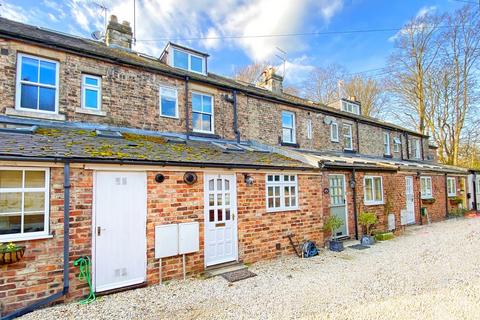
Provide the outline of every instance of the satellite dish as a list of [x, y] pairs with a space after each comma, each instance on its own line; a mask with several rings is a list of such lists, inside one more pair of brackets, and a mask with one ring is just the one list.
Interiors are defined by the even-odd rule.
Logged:
[[101, 40], [103, 38], [103, 34], [102, 32], [97, 30], [98, 31], [95, 31], [91, 33], [91, 37], [95, 40]]
[[324, 121], [325, 124], [329, 125], [336, 120], [333, 117], [329, 116], [325, 116]]

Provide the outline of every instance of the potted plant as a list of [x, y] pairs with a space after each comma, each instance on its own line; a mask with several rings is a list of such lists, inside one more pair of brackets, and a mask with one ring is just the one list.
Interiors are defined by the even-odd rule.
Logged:
[[422, 199], [422, 203], [425, 204], [431, 204], [435, 203], [436, 199], [435, 201], [435, 198], [428, 198], [426, 199]]
[[330, 215], [327, 219], [324, 224], [323, 230], [326, 231], [330, 231], [329, 249], [333, 251], [339, 252], [344, 250], [343, 243], [342, 241], [338, 240], [337, 239], [335, 231], [339, 229], [343, 224], [343, 220], [340, 218], [334, 215]]
[[457, 196], [449, 198], [450, 204], [453, 205], [458, 205], [464, 202], [463, 201], [460, 197], [455, 197]]
[[378, 220], [376, 214], [371, 212], [361, 212], [359, 216], [359, 223], [362, 225], [364, 234], [363, 235], [360, 241], [362, 245], [370, 245], [374, 244], [375, 240], [375, 238], [372, 234], [371, 229], [370, 229], [372, 225], [376, 224]]
[[25, 247], [23, 246], [18, 246], [11, 242], [7, 244], [1, 244], [0, 242], [0, 265], [10, 264], [13, 263], [20, 261], [23, 257], [25, 251]]

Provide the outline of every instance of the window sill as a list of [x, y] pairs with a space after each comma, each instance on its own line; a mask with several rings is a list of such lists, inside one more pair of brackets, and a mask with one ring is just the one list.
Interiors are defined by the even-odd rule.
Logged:
[[27, 235], [23, 234], [25, 235], [5, 235], [0, 237], [0, 242], [13, 242], [24, 241], [37, 240], [48, 239], [53, 238], [53, 235], [49, 234], [39, 234]]
[[299, 146], [299, 144], [297, 143], [287, 142], [283, 142], [282, 140], [281, 145], [282, 146], [286, 146], [298, 148]]
[[433, 196], [423, 197], [422, 195], [421, 200], [432, 200], [435, 198]]
[[295, 211], [299, 210], [299, 209], [298, 205], [297, 207], [285, 208], [277, 208], [269, 209], [267, 208], [266, 212], [268, 213], [285, 212], [291, 211]]
[[364, 205], [367, 206], [373, 206], [380, 205], [384, 205], [384, 202], [364, 202]]
[[448, 197], [451, 198], [455, 198], [458, 196], [455, 194], [448, 194]]
[[385, 158], [389, 158], [389, 159], [393, 158], [393, 155], [389, 154], [384, 154], [383, 157]]
[[220, 137], [220, 136], [213, 133], [204, 132], [196, 131], [192, 131], [188, 133], [190, 134], [188, 135], [193, 136], [208, 138], [214, 138], [219, 139]]
[[165, 118], [178, 120], [180, 118], [177, 116], [172, 116], [160, 114], [160, 117]]
[[106, 112], [105, 111], [97, 110], [91, 110], [83, 108], [76, 108], [75, 111], [77, 113], [92, 115], [96, 116], [100, 116], [104, 117], [106, 116]]
[[356, 153], [356, 151], [352, 149], [344, 149], [343, 152], [348, 153]]
[[66, 118], [64, 114], [47, 113], [32, 111], [21, 110], [9, 108], [7, 108], [5, 112], [6, 115], [17, 116], [21, 117], [36, 118], [49, 120], [64, 121], [65, 121]]

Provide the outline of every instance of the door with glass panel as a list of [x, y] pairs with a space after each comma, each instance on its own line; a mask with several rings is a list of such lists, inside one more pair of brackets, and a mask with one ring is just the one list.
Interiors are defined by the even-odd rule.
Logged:
[[329, 183], [330, 205], [330, 213], [342, 219], [343, 224], [340, 228], [336, 230], [335, 237], [343, 237], [348, 236], [348, 221], [346, 200], [345, 177], [344, 175], [329, 175]]
[[480, 211], [480, 176], [476, 176], [476, 182], [475, 180], [476, 186], [476, 205], [477, 211]]
[[407, 176], [405, 177], [406, 185], [406, 191], [405, 195], [406, 199], [407, 223], [408, 224], [414, 224], [415, 222], [415, 210], [414, 197], [413, 176]]
[[205, 261], [205, 265], [208, 266], [238, 260], [237, 232], [237, 226], [236, 185], [235, 175], [213, 174], [206, 174], [204, 187], [205, 201]]

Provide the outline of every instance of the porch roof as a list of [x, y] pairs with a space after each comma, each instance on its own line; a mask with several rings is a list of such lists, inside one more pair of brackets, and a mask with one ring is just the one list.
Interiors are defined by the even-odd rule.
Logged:
[[314, 170], [318, 168], [280, 154], [251, 145], [245, 142], [239, 143], [216, 139], [205, 139], [187, 140], [179, 136], [137, 130], [121, 129], [116, 130], [111, 128], [98, 130], [86, 127], [69, 127], [64, 125], [56, 127], [35, 125], [29, 126], [23, 125], [19, 127], [9, 124], [9, 127], [0, 128], [0, 159], [30, 160], [57, 161], [67, 160], [79, 162], [135, 163], [140, 164], [213, 167], [248, 168], [261, 168], [307, 170]]
[[468, 175], [468, 170], [464, 168], [424, 161], [402, 160], [364, 155], [329, 152], [318, 152], [303, 150], [294, 151], [286, 148], [275, 148], [280, 153], [284, 155], [304, 162], [310, 165], [316, 165], [320, 167], [344, 169], [360, 169], [386, 171], [405, 171], [432, 172], [447, 173], [461, 175]]

